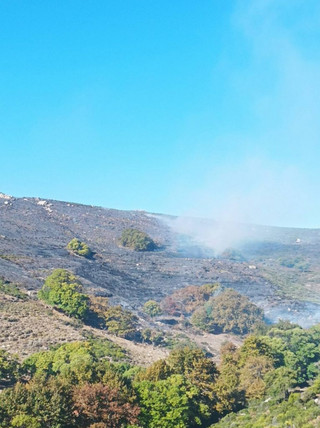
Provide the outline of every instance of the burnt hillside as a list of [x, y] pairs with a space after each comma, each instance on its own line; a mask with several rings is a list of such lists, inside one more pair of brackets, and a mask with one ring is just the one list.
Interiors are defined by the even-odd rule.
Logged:
[[[181, 247], [181, 237], [170, 229], [166, 222], [162, 221], [161, 217], [138, 211], [124, 211], [64, 202], [34, 198], [16, 198], [0, 194], [0, 276], [7, 280], [18, 283], [28, 289], [39, 289], [44, 279], [53, 269], [64, 268], [74, 272], [91, 292], [108, 296], [115, 302], [138, 309], [146, 300], [152, 298], [158, 300], [174, 290], [191, 284], [198, 285], [208, 282], [218, 282], [236, 289], [268, 310], [283, 309], [290, 305], [293, 311], [304, 310], [297, 300], [318, 301], [318, 267], [315, 256], [320, 248], [319, 233], [309, 231], [273, 228], [267, 229], [265, 242], [251, 240], [250, 245], [241, 249], [245, 259], [239, 261], [226, 257], [217, 258]], [[118, 239], [125, 228], [136, 228], [149, 234], [160, 246], [159, 250], [147, 252], [137, 252], [118, 246]], [[71, 254], [66, 249], [68, 242], [74, 237], [86, 242], [94, 253], [93, 259], [88, 259]], [[281, 265], [279, 259], [293, 254], [308, 260], [307, 271], [302, 272], [297, 269]], [[295, 236], [301, 236], [305, 240], [298, 247]], [[312, 311], [316, 312], [318, 308], [316, 304]]]

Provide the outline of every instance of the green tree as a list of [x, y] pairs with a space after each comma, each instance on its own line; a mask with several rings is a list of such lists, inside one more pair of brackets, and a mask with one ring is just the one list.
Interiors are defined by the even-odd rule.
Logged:
[[196, 424], [200, 425], [201, 423], [194, 411], [193, 406], [193, 400], [197, 393], [197, 388], [188, 383], [182, 375], [172, 375], [169, 378], [155, 382], [147, 381], [143, 381], [136, 384], [136, 390], [138, 397], [141, 410], [140, 418], [140, 424], [145, 428], [188, 428]]
[[18, 371], [19, 365], [18, 361], [16, 357], [11, 355], [7, 352], [1, 349], [0, 350], [0, 383], [4, 384], [13, 382], [16, 378]]
[[201, 310], [201, 308], [196, 311], [190, 321], [196, 326], [200, 328], [204, 326], [207, 331], [217, 333], [221, 332], [239, 334], [246, 334], [253, 329], [256, 323], [260, 322], [263, 318], [263, 311], [255, 305], [249, 301], [249, 299], [232, 289], [228, 289], [216, 296], [210, 299], [208, 303], [207, 302]]
[[119, 305], [117, 306], [110, 306], [104, 313], [105, 320], [105, 324], [109, 332], [118, 336], [126, 338], [131, 339], [135, 337], [137, 333], [136, 328], [137, 321], [137, 317], [129, 311], [124, 309]]
[[129, 228], [124, 230], [119, 240], [119, 244], [124, 247], [132, 249], [136, 251], [154, 251], [157, 247], [156, 243], [144, 232], [138, 230], [133, 228]]
[[150, 300], [146, 302], [143, 307], [143, 311], [147, 314], [152, 317], [162, 314], [162, 311], [160, 307], [159, 303], [153, 300]]
[[86, 243], [82, 242], [79, 239], [75, 238], [74, 238], [68, 243], [67, 248], [67, 249], [73, 253], [84, 257], [89, 258], [92, 256], [92, 252], [88, 245]]
[[54, 428], [69, 427], [73, 421], [73, 417], [70, 386], [64, 381], [58, 378], [52, 377], [46, 380], [42, 378], [32, 379], [28, 384], [17, 383], [13, 388], [7, 389], [1, 393], [0, 409], [1, 427], [18, 426], [27, 428], [31, 427], [38, 428], [50, 427]]
[[71, 273], [63, 269], [57, 269], [49, 276], [48, 276], [42, 288], [38, 293], [38, 297], [47, 303], [62, 310], [69, 315], [78, 318], [83, 319], [87, 316], [89, 308], [89, 297], [82, 293], [83, 289], [82, 286], [78, 279]]

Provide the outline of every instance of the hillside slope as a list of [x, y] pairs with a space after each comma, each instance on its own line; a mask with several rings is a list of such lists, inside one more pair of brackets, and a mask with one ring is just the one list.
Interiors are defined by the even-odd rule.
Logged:
[[[181, 236], [172, 230], [162, 216], [157, 216], [138, 211], [124, 211], [64, 202], [34, 198], [16, 198], [0, 194], [0, 277], [18, 283], [30, 290], [38, 290], [47, 276], [53, 269], [63, 268], [74, 272], [91, 292], [111, 297], [111, 301], [138, 310], [147, 299], [159, 300], [173, 291], [190, 284], [199, 285], [209, 282], [220, 282], [224, 285], [232, 287], [247, 295], [275, 318], [282, 310], [287, 316], [306, 317], [305, 310], [313, 317], [310, 322], [317, 320], [320, 284], [319, 266], [317, 259], [320, 247], [319, 230], [264, 228], [265, 240], [251, 238], [250, 243], [240, 249], [244, 257], [240, 262], [227, 256], [215, 258], [204, 253], [192, 251], [187, 245], [181, 243]], [[160, 246], [159, 251], [137, 252], [118, 246], [118, 239], [125, 228], [136, 228], [149, 234]], [[68, 242], [74, 237], [86, 242], [94, 253], [93, 259], [88, 259], [71, 254], [66, 249]], [[283, 265], [278, 260], [288, 257], [301, 257], [308, 265], [306, 271]], [[299, 236], [299, 246], [295, 240]]]

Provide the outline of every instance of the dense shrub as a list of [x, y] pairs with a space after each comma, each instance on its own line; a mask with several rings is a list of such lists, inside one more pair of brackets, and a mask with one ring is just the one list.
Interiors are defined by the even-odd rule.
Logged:
[[38, 293], [38, 297], [51, 305], [63, 310], [67, 314], [78, 318], [83, 319], [87, 316], [89, 308], [89, 297], [82, 293], [82, 286], [78, 279], [71, 273], [63, 269], [57, 269], [49, 276], [48, 276], [42, 288]]
[[0, 384], [4, 384], [13, 382], [16, 378], [18, 371], [19, 365], [18, 361], [16, 357], [11, 355], [7, 352], [1, 349], [0, 350]]
[[91, 250], [86, 243], [82, 242], [79, 239], [75, 238], [74, 238], [68, 243], [67, 248], [67, 249], [73, 253], [84, 257], [89, 258], [92, 256], [92, 252]]
[[105, 320], [105, 324], [109, 332], [118, 336], [126, 338], [131, 339], [135, 337], [137, 333], [136, 329], [137, 321], [137, 317], [129, 311], [124, 309], [119, 305], [117, 306], [110, 306], [104, 313]]
[[205, 284], [201, 286], [188, 286], [176, 291], [162, 300], [161, 305], [162, 311], [170, 315], [174, 315], [176, 316], [183, 315], [189, 315], [198, 308], [200, 307], [212, 297], [217, 294], [221, 291], [221, 286], [217, 282], [212, 284]]
[[152, 317], [162, 314], [162, 311], [160, 306], [159, 303], [153, 300], [150, 300], [146, 302], [143, 307], [143, 311], [147, 314]]
[[8, 389], [1, 393], [0, 412], [0, 426], [4, 428], [11, 427], [34, 428], [57, 427], [70, 427], [73, 420], [73, 414], [71, 400], [71, 386], [64, 381], [58, 378], [51, 377], [50, 379], [37, 378], [32, 380], [27, 384], [18, 382], [13, 388]]
[[25, 373], [32, 376], [39, 376], [44, 377], [55, 376], [59, 376], [68, 380], [73, 383], [98, 380], [98, 376], [102, 376], [107, 366], [101, 366], [101, 362], [107, 361], [112, 358], [115, 361], [124, 359], [125, 355], [121, 347], [107, 340], [92, 340], [81, 342], [72, 342], [61, 345], [55, 349], [50, 351], [45, 351], [33, 354], [25, 360], [22, 367]]
[[19, 299], [26, 300], [28, 297], [26, 293], [20, 290], [18, 286], [15, 284], [8, 281], [6, 281], [2, 279], [0, 279], [0, 293], [5, 293], [3, 294], [9, 295], [15, 297]]
[[263, 311], [255, 305], [249, 301], [249, 299], [232, 289], [228, 289], [215, 297], [210, 299], [208, 303], [193, 313], [191, 320], [192, 324], [201, 329], [216, 333], [222, 332], [240, 334], [246, 334], [252, 329], [255, 324], [263, 319]]
[[137, 251], [154, 251], [157, 247], [156, 243], [145, 233], [136, 229], [130, 228], [124, 230], [119, 241], [120, 245], [131, 249]]
[[74, 409], [78, 428], [85, 428], [101, 422], [103, 427], [113, 428], [119, 428], [137, 423], [140, 411], [139, 407], [131, 403], [124, 392], [116, 388], [100, 383], [90, 384], [86, 383], [76, 387], [73, 392]]

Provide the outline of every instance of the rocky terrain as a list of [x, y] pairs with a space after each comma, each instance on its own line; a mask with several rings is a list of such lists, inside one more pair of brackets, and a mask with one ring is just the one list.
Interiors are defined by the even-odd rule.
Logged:
[[[110, 297], [111, 301], [138, 311], [144, 302], [150, 299], [159, 300], [173, 291], [191, 284], [198, 285], [210, 282], [219, 282], [227, 287], [231, 287], [248, 296], [256, 303], [264, 308], [268, 318], [275, 319], [280, 316], [310, 324], [320, 320], [320, 266], [319, 262], [320, 230], [251, 227], [250, 238], [237, 249], [241, 254], [240, 260], [227, 255], [215, 255], [193, 239], [191, 244], [170, 226], [169, 217], [137, 211], [125, 211], [36, 198], [17, 198], [0, 194], [0, 277], [21, 285], [31, 293], [40, 288], [45, 278], [53, 269], [64, 268], [74, 272], [90, 292]], [[137, 252], [118, 246], [118, 240], [123, 230], [130, 227], [145, 231], [159, 244], [158, 251]], [[86, 242], [95, 255], [90, 259], [70, 254], [66, 248], [68, 242], [74, 237]], [[296, 258], [300, 262], [292, 266], [287, 261]], [[220, 227], [216, 224], [208, 222], [208, 227]]]

